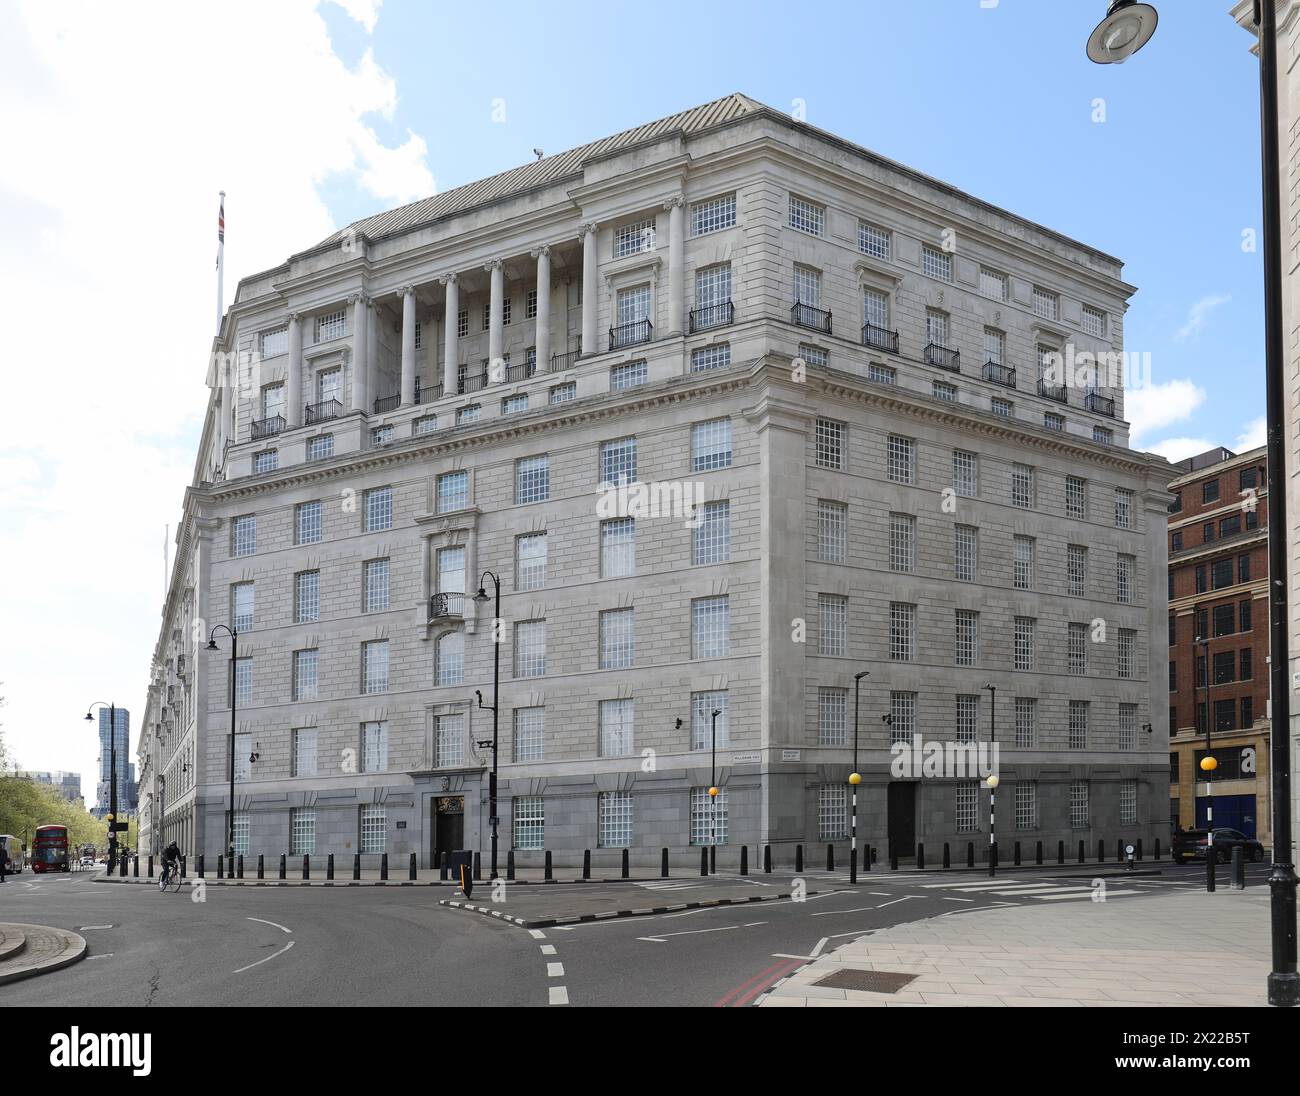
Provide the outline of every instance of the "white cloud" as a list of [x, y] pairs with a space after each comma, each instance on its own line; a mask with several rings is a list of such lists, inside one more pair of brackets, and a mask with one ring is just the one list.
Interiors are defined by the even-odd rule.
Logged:
[[1207, 451], [1216, 447], [1216, 443], [1203, 438], [1185, 437], [1173, 437], [1154, 443], [1143, 448], [1164, 457], [1171, 462], [1177, 462], [1197, 454]]
[[1261, 416], [1247, 423], [1235, 442], [1235, 451], [1240, 453], [1248, 451], [1265, 445], [1267, 440], [1266, 427], [1266, 416]]
[[[80, 770], [89, 797], [97, 745], [81, 717], [92, 700], [113, 700], [141, 714], [163, 586], [163, 534], [177, 522], [207, 398], [204, 379], [214, 324], [217, 191], [227, 190], [227, 305], [240, 275], [272, 267], [335, 229], [318, 188], [325, 180], [341, 178], [391, 206], [433, 192], [423, 139], [412, 133], [397, 147], [384, 145], [367, 118], [392, 118], [398, 100], [396, 84], [369, 52], [351, 68], [333, 50], [324, 21], [311, 0], [229, 0], [218, 8], [152, 1], [124, 10], [94, 3], [0, 5], [0, 201], [0, 299], [6, 303], [5, 387], [0, 412], [0, 571], [10, 578], [0, 639], [0, 689], [5, 738], [24, 765]], [[379, 2], [337, 0], [353, 19], [373, 30]]]
[[1231, 300], [1230, 294], [1211, 294], [1203, 297], [1194, 303], [1189, 310], [1187, 320], [1183, 326], [1177, 332], [1175, 337], [1179, 340], [1184, 340], [1200, 334], [1214, 311]]
[[1131, 425], [1131, 442], [1136, 447], [1143, 448], [1142, 438], [1152, 432], [1189, 418], [1206, 399], [1206, 391], [1190, 380], [1183, 378], [1132, 389], [1126, 392], [1124, 409]]

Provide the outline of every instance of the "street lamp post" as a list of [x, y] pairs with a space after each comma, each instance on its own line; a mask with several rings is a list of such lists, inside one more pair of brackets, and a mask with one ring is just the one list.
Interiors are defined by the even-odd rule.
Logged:
[[[989, 812], [990, 822], [990, 834], [988, 874], [993, 877], [996, 873], [997, 853], [996, 833], [995, 794], [999, 779], [996, 769], [996, 763], [992, 762], [994, 769], [987, 778], [986, 782], [990, 792]], [[990, 683], [984, 686], [990, 693], [991, 699], [990, 722], [990, 753], [992, 758], [996, 758], [996, 686]]]
[[[110, 752], [110, 787], [108, 859], [108, 875], [113, 874], [117, 855], [117, 791], [116, 768], [116, 712], [115, 703], [102, 702], [94, 702], [90, 707], [108, 707], [110, 712], [109, 728]], [[89, 709], [84, 719], [93, 722], [93, 717]]]
[[[1270, 683], [1271, 759], [1274, 855], [1270, 878], [1273, 968], [1268, 977], [1268, 1003], [1281, 1007], [1300, 1006], [1300, 978], [1297, 974], [1297, 879], [1292, 861], [1290, 719], [1286, 514], [1284, 334], [1276, 22], [1275, 0], [1254, 0], [1254, 20], [1259, 32], [1262, 207], [1263, 211], [1267, 466], [1269, 494], [1268, 538], [1270, 609]], [[1153, 7], [1130, 0], [1116, 0], [1088, 41], [1088, 57], [1100, 63], [1123, 61], [1149, 41], [1158, 20]]]
[[[1206, 823], [1207, 833], [1206, 872], [1206, 890], [1213, 893], [1216, 889], [1216, 874], [1213, 813], [1213, 789], [1212, 774], [1217, 765], [1212, 753], [1212, 718], [1210, 696], [1211, 685], [1210, 640], [1208, 634], [1195, 638], [1194, 643], [1200, 645], [1203, 652], [1205, 700], [1204, 708], [1205, 714], [1204, 734], [1205, 738], [1205, 755], [1199, 766], [1205, 774], [1207, 799]], [[1205, 620], [1206, 633], [1209, 628], [1209, 612], [1207, 608]]]
[[[854, 721], [852, 770], [849, 776], [849, 781], [851, 788], [851, 828], [850, 883], [856, 885], [858, 864], [857, 839], [857, 791], [862, 779], [858, 767], [858, 748], [860, 683], [862, 678], [869, 676], [869, 671], [863, 670], [854, 675]], [[870, 870], [870, 851], [868, 845], [867, 858], [867, 870]]]
[[[493, 624], [494, 660], [492, 719], [492, 766], [489, 779], [489, 821], [491, 832], [491, 860], [490, 879], [496, 879], [498, 875], [498, 765], [499, 743], [498, 729], [500, 652], [502, 637], [500, 633], [503, 628], [501, 613], [501, 584], [499, 576], [488, 569], [480, 577], [480, 585], [474, 597], [475, 602], [482, 604], [488, 601], [484, 579], [491, 578], [495, 588], [495, 612]], [[478, 700], [482, 708], [481, 695]]]
[[218, 624], [211, 629], [207, 650], [213, 651], [218, 650], [215, 638], [219, 630], [223, 630], [230, 636], [231, 642], [230, 665], [230, 691], [231, 713], [229, 759], [229, 808], [227, 832], [227, 855], [233, 862], [234, 852], [235, 780], [235, 749], [237, 702], [237, 629], [223, 624]]
[[721, 713], [721, 709], [714, 709], [711, 714], [712, 733], [711, 758], [711, 778], [709, 791], [710, 801], [710, 822], [711, 826], [710, 843], [710, 874], [716, 874], [716, 809], [719, 792], [716, 776], [716, 730], [717, 720]]

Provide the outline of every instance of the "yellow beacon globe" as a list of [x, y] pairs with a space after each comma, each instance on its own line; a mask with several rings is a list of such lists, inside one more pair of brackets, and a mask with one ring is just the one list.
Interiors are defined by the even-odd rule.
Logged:
[[850, 784], [855, 786], [860, 784], [862, 779], [860, 773], [854, 772], [849, 775], [848, 780]]
[[715, 786], [709, 788], [708, 793], [711, 797], [716, 797], [719, 793], [719, 789]]
[[1217, 760], [1212, 756], [1207, 756], [1200, 761], [1200, 767], [1203, 771], [1210, 772], [1214, 771], [1218, 766]]

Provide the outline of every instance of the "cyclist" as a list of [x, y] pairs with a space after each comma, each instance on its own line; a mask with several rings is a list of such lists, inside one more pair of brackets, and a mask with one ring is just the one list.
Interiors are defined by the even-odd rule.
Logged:
[[179, 861], [181, 854], [177, 843], [173, 840], [162, 853], [162, 865], [163, 869], [161, 885], [166, 886], [171, 876], [171, 872], [178, 869]]

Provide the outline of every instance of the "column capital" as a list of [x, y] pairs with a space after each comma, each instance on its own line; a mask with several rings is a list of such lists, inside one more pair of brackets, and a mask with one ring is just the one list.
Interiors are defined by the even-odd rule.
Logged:
[[584, 237], [589, 234], [596, 234], [598, 227], [597, 222], [585, 222], [579, 225], [579, 238]]
[[398, 294], [403, 297], [415, 295], [416, 291], [416, 288], [412, 283], [399, 287]]
[[458, 283], [458, 274], [454, 271], [439, 275], [437, 280], [444, 285], [453, 285]]
[[544, 245], [530, 250], [530, 257], [536, 259], [544, 256], [545, 257], [549, 258], [551, 251], [550, 245]]
[[304, 313], [297, 311], [292, 311], [287, 314], [287, 317], [290, 322], [301, 322], [304, 317]]
[[503, 260], [499, 259], [493, 259], [483, 265], [483, 270], [486, 272], [491, 272], [503, 269]]
[[677, 194], [666, 199], [663, 203], [663, 208], [670, 211], [674, 208], [680, 208], [685, 206], [685, 199], [683, 195]]

